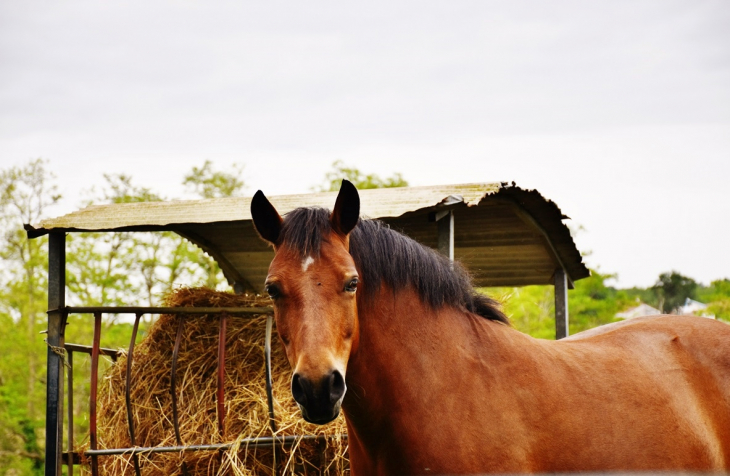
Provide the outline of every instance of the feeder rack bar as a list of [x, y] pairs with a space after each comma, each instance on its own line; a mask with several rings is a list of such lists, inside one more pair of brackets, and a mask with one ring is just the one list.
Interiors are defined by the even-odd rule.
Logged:
[[69, 314], [92, 314], [96, 313], [113, 314], [168, 314], [172, 315], [197, 314], [217, 314], [226, 313], [230, 315], [248, 315], [269, 314], [273, 314], [273, 307], [268, 306], [258, 307], [145, 307], [123, 306], [98, 306], [94, 307], [65, 307], [58, 309], [52, 309], [47, 312], [63, 312]]
[[[127, 415], [128, 428], [131, 444], [136, 446], [135, 429], [134, 422], [131, 399], [131, 382], [132, 366], [134, 354], [134, 348], [140, 320], [143, 315], [140, 313], [136, 313], [133, 329], [128, 350], [127, 364], [125, 378], [125, 403]], [[133, 454], [133, 464], [135, 472], [135, 476], [141, 476], [141, 469], [138, 455]]]
[[218, 430], [221, 437], [224, 437], [225, 431], [225, 418], [226, 414], [225, 409], [225, 371], [226, 349], [226, 337], [227, 319], [228, 315], [225, 313], [221, 313], [219, 320], [218, 355], [217, 370], [217, 384], [216, 401], [218, 424]]
[[[181, 344], [184, 319], [179, 318], [172, 358], [172, 364], [170, 380], [170, 388], [173, 418], [173, 424], [177, 445], [182, 447], [182, 442], [180, 433], [178, 411], [177, 404], [176, 381], [176, 376], [178, 359], [180, 344]], [[182, 468], [183, 476], [188, 476], [187, 464], [183, 461]]]
[[[93, 347], [84, 345], [69, 343], [65, 343], [64, 348], [69, 352], [76, 352], [83, 353], [91, 355], [93, 351]], [[118, 349], [105, 348], [101, 347], [99, 349], [99, 355], [109, 356], [113, 361], [117, 360], [119, 353]]]
[[[146, 447], [135, 447], [91, 450], [87, 450], [83, 453], [87, 456], [132, 455], [137, 454], [171, 452], [204, 451], [224, 451], [232, 448], [237, 445], [242, 449], [254, 447], [257, 448], [267, 448], [275, 446], [290, 446], [300, 441], [324, 441], [334, 439], [337, 437], [325, 435], [306, 435], [302, 436], [292, 435], [273, 437], [255, 437], [242, 439], [234, 443], [180, 446]], [[347, 435], [340, 435], [341, 438], [347, 438]]]
[[[97, 449], [97, 403], [98, 381], [98, 366], [101, 328], [102, 324], [101, 313], [97, 312], [94, 315], [94, 324], [93, 345], [91, 357], [91, 377], [89, 423], [90, 447], [93, 451]], [[91, 467], [93, 476], [98, 476], [98, 460], [96, 456], [91, 456]]]
[[[64, 344], [70, 361], [74, 352], [86, 353], [92, 356], [90, 408], [90, 449], [82, 453], [91, 458], [91, 471], [94, 476], [98, 475], [98, 457], [109, 455], [132, 455], [135, 475], [139, 476], [141, 471], [138, 455], [146, 453], [197, 451], [224, 451], [236, 446], [251, 447], [269, 447], [273, 449], [282, 446], [289, 446], [301, 441], [312, 441], [323, 443], [336, 437], [322, 435], [276, 436], [247, 438], [234, 443], [184, 446], [180, 436], [177, 402], [177, 367], [185, 317], [189, 315], [215, 314], [220, 316], [218, 351], [218, 388], [216, 393], [219, 434], [224, 437], [225, 405], [225, 394], [224, 389], [226, 350], [226, 325], [228, 317], [260, 315], [267, 314], [265, 346], [266, 386], [270, 428], [273, 434], [277, 431], [274, 413], [271, 362], [271, 343], [273, 323], [273, 307], [132, 307], [122, 306], [70, 307], [62, 306], [52, 310], [48, 313], [77, 314], [94, 314], [94, 345]], [[178, 316], [170, 379], [170, 391], [172, 399], [173, 424], [177, 445], [164, 447], [139, 447], [135, 445], [135, 432], [131, 398], [132, 364], [134, 356], [134, 348], [140, 319], [145, 314], [169, 314]], [[134, 446], [127, 448], [97, 449], [96, 420], [98, 369], [98, 355], [110, 356], [115, 362], [122, 351], [100, 347], [101, 319], [102, 314], [128, 314], [135, 314], [135, 321], [128, 351], [127, 370], [125, 381], [125, 400], [130, 441]], [[70, 450], [62, 454], [71, 472], [73, 464], [79, 464], [80, 454]], [[187, 465], [183, 462], [182, 471], [185, 476], [188, 472]], [[69, 427], [73, 426], [72, 415], [69, 414]], [[69, 443], [74, 439], [69, 431]], [[69, 380], [73, 374], [70, 368]], [[70, 380], [69, 391], [73, 388]]]

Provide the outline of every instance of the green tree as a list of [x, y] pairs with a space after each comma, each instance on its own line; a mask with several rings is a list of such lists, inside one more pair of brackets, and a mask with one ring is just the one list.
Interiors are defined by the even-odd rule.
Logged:
[[[184, 177], [183, 185], [202, 199], [229, 197], [241, 195], [245, 187], [245, 183], [242, 177], [243, 166], [239, 164], [232, 164], [230, 172], [215, 171], [211, 160], [206, 160], [201, 168], [195, 167]], [[213, 289], [220, 283], [224, 281], [223, 275], [218, 265], [213, 258], [191, 244], [186, 240], [182, 240], [178, 245], [180, 253], [185, 259], [199, 267], [206, 278], [202, 285]]]
[[[154, 233], [143, 233], [115, 232], [117, 233], [80, 233], [70, 234], [67, 239], [67, 259], [69, 300], [78, 305], [93, 306], [128, 305], [139, 302], [140, 296], [144, 297], [146, 305], [153, 305], [157, 282], [156, 269], [160, 262], [154, 259], [163, 245], [164, 238]], [[138, 202], [161, 201], [162, 197], [155, 193], [151, 189], [134, 185], [131, 176], [123, 174], [104, 174], [104, 186], [100, 189], [95, 187], [87, 191], [88, 199], [84, 205], [133, 203]], [[106, 322], [110, 325], [114, 322], [113, 317]]]
[[657, 297], [659, 307], [663, 312], [668, 313], [675, 312], [679, 307], [683, 305], [687, 298], [695, 299], [698, 286], [697, 282], [690, 278], [682, 275], [675, 271], [660, 274], [656, 283], [652, 288]]
[[193, 167], [191, 171], [184, 176], [183, 184], [191, 191], [200, 197], [205, 199], [209, 198], [228, 197], [239, 195], [242, 193], [245, 184], [242, 178], [243, 166], [239, 164], [233, 164], [230, 172], [214, 171], [213, 164], [210, 160], [206, 160], [202, 167]]
[[482, 289], [486, 294], [499, 300], [503, 305], [504, 311], [515, 328], [536, 338], [549, 339], [555, 339], [554, 298], [554, 291], [552, 286], [532, 285], [534, 286], [489, 288]]
[[697, 293], [697, 298], [699, 301], [707, 303], [723, 299], [730, 298], [730, 279], [725, 278], [717, 280], [711, 282], [709, 286], [698, 286]]
[[43, 328], [47, 301], [47, 239], [27, 240], [22, 224], [36, 222], [43, 218], [48, 208], [61, 198], [52, 182], [53, 176], [47, 169], [47, 162], [38, 158], [22, 166], [16, 166], [0, 171], [0, 225], [3, 231], [0, 253], [2, 268], [0, 275], [0, 319], [3, 330], [3, 338], [0, 343], [0, 467], [8, 467], [26, 474], [40, 474], [43, 466], [43, 449], [41, 443], [41, 434], [44, 420], [43, 413], [45, 367], [42, 357], [45, 353], [45, 345], [39, 333]]
[[[13, 167], [0, 171], [0, 224], [4, 233], [0, 236], [0, 325], [4, 332], [0, 344], [0, 472], [23, 475], [43, 472], [43, 451], [45, 355], [46, 347], [39, 332], [45, 328], [45, 313], [47, 301], [47, 238], [26, 239], [23, 223], [36, 223], [46, 216], [47, 208], [60, 200], [46, 161], [38, 159], [20, 167]], [[161, 297], [178, 285], [215, 287], [224, 281], [216, 262], [187, 240], [172, 232], [158, 233], [74, 233], [67, 236], [67, 302], [71, 305], [91, 306], [106, 305], [158, 305]], [[106, 174], [103, 185], [89, 191], [85, 205], [112, 203], [116, 204], [163, 200], [161, 196], [149, 188], [137, 186], [128, 174]], [[187, 175], [186, 186], [192, 184], [201, 198], [229, 196], [240, 192], [244, 184], [239, 174], [216, 172], [207, 161], [204, 166]], [[89, 379], [88, 358], [81, 353], [75, 360], [75, 414], [81, 416], [88, 411]], [[130, 324], [117, 322], [116, 316], [105, 316], [102, 347], [126, 347], [130, 333]], [[71, 315], [66, 330], [67, 342], [89, 344], [93, 332], [91, 320], [85, 315]], [[80, 417], [75, 419], [75, 434], [82, 438], [88, 430], [88, 421]], [[144, 324], [138, 338], [143, 338]]]
[[325, 175], [324, 185], [312, 188], [315, 191], [336, 191], [340, 189], [342, 179], [346, 179], [353, 183], [360, 190], [367, 189], [404, 187], [408, 186], [408, 183], [400, 173], [396, 173], [392, 176], [387, 178], [382, 178], [376, 174], [365, 174], [355, 167], [346, 166], [343, 162], [338, 160], [332, 164], [332, 170]]
[[[152, 306], [157, 305], [175, 286], [184, 285], [190, 286], [201, 285], [214, 288], [225, 281], [216, 262], [192, 243], [173, 232], [123, 232], [119, 233], [87, 233], [73, 234], [69, 238], [68, 266], [70, 270], [68, 284], [71, 297], [78, 305], [116, 305], [137, 303]], [[192, 186], [201, 198], [224, 197], [234, 195], [242, 190], [244, 183], [240, 176], [241, 166], [234, 166], [235, 173], [218, 172], [214, 170], [211, 162], [207, 160], [201, 168], [195, 167], [185, 177], [183, 185]], [[86, 205], [99, 204], [160, 201], [165, 199], [151, 189], [136, 185], [128, 174], [107, 174], [102, 189], [95, 188], [89, 191]]]
[[[594, 327], [617, 321], [615, 315], [623, 310], [631, 304], [631, 299], [624, 290], [619, 290], [607, 284], [615, 275], [601, 273], [591, 269], [591, 276], [575, 282], [575, 289], [568, 291], [569, 323], [569, 331], [571, 335]], [[492, 288], [483, 290], [501, 301], [507, 314], [515, 327], [519, 330], [538, 338], [555, 339], [554, 302], [554, 286], [542, 286], [536, 285], [513, 288]]]
[[[68, 299], [73, 305], [86, 306], [134, 305], [151, 306], [160, 305], [163, 298], [176, 286], [194, 286], [207, 285], [214, 288], [224, 280], [216, 263], [188, 240], [173, 232], [105, 232], [101, 233], [72, 233], [67, 237], [67, 279]], [[150, 189], [136, 184], [130, 175], [122, 174], [106, 174], [102, 186], [88, 190], [86, 205], [99, 204], [122, 204], [165, 200], [162, 196]], [[129, 316], [103, 315], [102, 346], [114, 348], [127, 347], [132, 325], [119, 319]], [[82, 416], [88, 412], [89, 380], [89, 358], [80, 354], [75, 362], [75, 384], [74, 414]], [[66, 330], [67, 342], [87, 344], [91, 342], [93, 327], [88, 315], [71, 315]], [[76, 418], [74, 422], [74, 434], [81, 438], [88, 434], [88, 421], [84, 418]], [[146, 315], [137, 338], [143, 338], [153, 316]], [[103, 358], [100, 362], [100, 374], [111, 363]]]
[[708, 304], [707, 312], [715, 316], [719, 319], [730, 322], [730, 279], [719, 279], [711, 282], [709, 286], [699, 286], [697, 292], [697, 299], [702, 302]]

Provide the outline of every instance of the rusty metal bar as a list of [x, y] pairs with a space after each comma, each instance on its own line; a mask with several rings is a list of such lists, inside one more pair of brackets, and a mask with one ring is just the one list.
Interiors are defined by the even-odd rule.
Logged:
[[225, 394], [224, 390], [225, 380], [226, 339], [227, 315], [226, 313], [222, 313], [220, 319], [218, 349], [217, 393], [216, 397], [217, 401], [218, 425], [219, 434], [223, 439], [225, 431]]
[[[94, 313], [94, 327], [93, 344], [91, 358], [91, 377], [90, 400], [90, 448], [95, 451], [98, 445], [97, 436], [97, 409], [98, 377], [98, 366], [100, 342], [101, 324], [101, 312]], [[98, 476], [98, 460], [96, 456], [92, 456], [91, 461], [92, 475]]]
[[182, 445], [179, 428], [176, 386], [177, 368], [179, 349], [182, 340], [183, 320], [179, 318], [172, 358], [170, 384], [170, 389], [172, 401], [173, 425], [177, 444]]
[[[184, 321], [185, 320], [178, 316], [178, 324], [173, 352], [170, 385], [171, 398], [173, 417], [173, 428], [175, 433], [176, 441], [179, 446], [182, 446], [182, 442], [180, 434], [179, 424], [179, 420], [177, 404], [176, 379], [177, 375], [177, 366], [180, 346], [182, 338], [182, 333]], [[185, 476], [188, 474], [187, 467], [183, 460], [182, 467], [182, 471]]]
[[[134, 349], [137, 334], [140, 320], [143, 314], [137, 312], [134, 323], [127, 358], [127, 363], [125, 381], [125, 400], [127, 415], [128, 427], [130, 439], [130, 443], [136, 447], [134, 422], [131, 401], [131, 378]], [[140, 476], [140, 469], [139, 458], [137, 454], [133, 454], [133, 464], [136, 476]]]
[[[201, 445], [158, 447], [144, 447], [122, 448], [95, 450], [86, 450], [85, 456], [102, 456], [170, 452], [205, 451], [214, 451], [227, 450], [238, 444], [243, 450], [247, 447], [260, 448], [269, 448], [275, 446], [290, 446], [300, 441], [327, 441], [335, 438], [334, 436], [322, 435], [305, 435], [303, 436], [293, 435], [287, 436], [245, 438], [235, 443]], [[341, 435], [339, 436], [346, 439], [348, 435]]]
[[[68, 453], [72, 453], [74, 448], [74, 435], [73, 428], [74, 424], [73, 391], [73, 352], [66, 347], [67, 363], [67, 378], [68, 382], [67, 403], [68, 430], [67, 435], [68, 442], [67, 443]], [[73, 476], [73, 462], [70, 458], [67, 465], [68, 469], [68, 476]]]
[[273, 315], [268, 315], [266, 324], [265, 347], [265, 362], [266, 384], [267, 399], [269, 415], [269, 422], [271, 431], [275, 434], [277, 430], [274, 411], [273, 391], [271, 361], [271, 342], [273, 322]]
[[[265, 370], [266, 384], [267, 400], [269, 415], [269, 425], [273, 436], [276, 437], [277, 428], [275, 420], [273, 394], [272, 374], [271, 363], [271, 342], [273, 323], [273, 314], [269, 314], [267, 317], [265, 339]], [[278, 468], [277, 461], [276, 447], [272, 447], [272, 463], [275, 474]]]
[[[85, 353], [91, 355], [93, 347], [79, 344], [68, 343], [64, 344], [64, 348], [69, 352], [76, 352]], [[99, 347], [99, 355], [109, 356], [115, 363], [120, 352], [116, 349], [107, 348]]]
[[92, 314], [98, 312], [109, 314], [135, 314], [139, 313], [148, 314], [168, 314], [172, 315], [187, 314], [215, 314], [226, 313], [230, 315], [247, 315], [266, 314], [273, 313], [273, 308], [269, 306], [259, 307], [222, 307], [218, 308], [214, 307], [145, 307], [123, 306], [97, 306], [95, 307], [63, 307], [59, 309], [53, 309], [48, 312], [55, 311], [61, 311], [71, 314]]

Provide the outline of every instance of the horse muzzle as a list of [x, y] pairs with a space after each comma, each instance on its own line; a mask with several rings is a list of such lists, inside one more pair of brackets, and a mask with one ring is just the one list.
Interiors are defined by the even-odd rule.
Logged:
[[292, 394], [300, 409], [303, 417], [308, 422], [321, 425], [333, 421], [339, 414], [343, 398], [347, 389], [343, 375], [338, 370], [334, 370], [318, 381], [314, 381], [298, 373], [293, 374], [291, 388]]

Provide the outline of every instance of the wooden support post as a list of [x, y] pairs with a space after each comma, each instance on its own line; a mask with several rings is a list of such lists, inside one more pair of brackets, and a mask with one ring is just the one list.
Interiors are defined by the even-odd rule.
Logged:
[[46, 441], [45, 476], [61, 476], [61, 463], [63, 432], [63, 382], [65, 352], [64, 348], [66, 316], [64, 311], [65, 303], [65, 234], [56, 232], [49, 235], [48, 307], [47, 350], [47, 391], [46, 414]]
[[436, 213], [436, 218], [438, 229], [438, 250], [439, 252], [453, 261], [454, 259], [454, 215], [452, 210], [448, 210]]
[[560, 268], [555, 271], [554, 277], [555, 305], [555, 314], [556, 340], [564, 338], [569, 335], [569, 322], [568, 301], [568, 297], [567, 293], [568, 289], [568, 283], [567, 274], [563, 268]]

